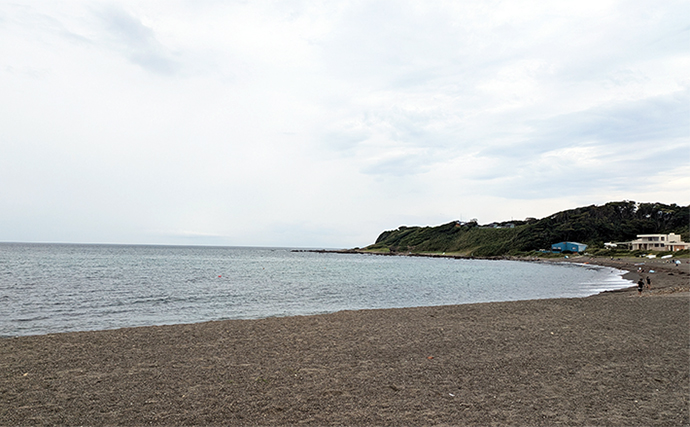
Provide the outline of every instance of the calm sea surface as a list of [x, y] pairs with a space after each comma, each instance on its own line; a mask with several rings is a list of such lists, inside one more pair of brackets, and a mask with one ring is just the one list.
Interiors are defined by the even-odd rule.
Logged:
[[189, 323], [223, 319], [243, 319], [324, 313], [347, 310], [442, 305], [482, 302], [584, 296], [606, 290], [630, 286], [631, 282], [622, 279], [620, 271], [602, 267], [545, 264], [520, 262], [297, 252], [284, 248], [213, 247], [45, 244], [0, 243], [0, 337], [166, 324]]

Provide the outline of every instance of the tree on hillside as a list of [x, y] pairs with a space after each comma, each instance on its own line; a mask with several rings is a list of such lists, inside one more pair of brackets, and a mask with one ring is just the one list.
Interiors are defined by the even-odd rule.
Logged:
[[518, 222], [514, 229], [496, 229], [480, 227], [476, 221], [462, 224], [454, 222], [435, 227], [401, 227], [396, 230], [383, 232], [376, 241], [376, 247], [387, 247], [394, 251], [398, 250], [411, 251], [467, 251], [484, 256], [497, 255], [519, 251], [529, 251], [549, 248], [551, 244], [562, 241], [576, 241], [590, 245], [599, 246], [608, 241], [620, 242], [633, 240], [638, 234], [669, 233], [673, 232], [681, 235], [687, 240], [690, 227], [690, 206], [667, 205], [659, 203], [637, 203], [633, 201], [609, 202], [602, 206], [593, 205], [559, 212], [540, 220], [532, 219]]

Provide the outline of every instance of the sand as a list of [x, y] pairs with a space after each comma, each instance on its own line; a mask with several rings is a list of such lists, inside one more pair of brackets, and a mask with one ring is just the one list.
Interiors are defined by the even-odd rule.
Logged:
[[[401, 309], [349, 311], [325, 315], [226, 321], [0, 339], [0, 425], [536, 425], [689, 425], [690, 381], [690, 288], [687, 263], [680, 267], [659, 263], [653, 277], [653, 288], [639, 297], [636, 288], [577, 299], [558, 299]], [[578, 260], [573, 261], [612, 264], [635, 271], [634, 260]]]

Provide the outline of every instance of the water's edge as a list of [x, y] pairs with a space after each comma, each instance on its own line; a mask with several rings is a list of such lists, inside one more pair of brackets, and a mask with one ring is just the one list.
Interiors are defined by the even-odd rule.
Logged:
[[[318, 250], [292, 250], [288, 248], [249, 248], [86, 245], [0, 245], [0, 336], [5, 337], [157, 325], [186, 324], [217, 320], [252, 319], [333, 313], [338, 311], [455, 305], [504, 301], [584, 297], [610, 290], [629, 288], [633, 282], [624, 278], [625, 271], [589, 263], [542, 262], [532, 259], [471, 259], [452, 256], [420, 255], [381, 258], [368, 256], [378, 254], [365, 253], [358, 257], [341, 256], [349, 252]], [[506, 261], [527, 261], [522, 267]]]

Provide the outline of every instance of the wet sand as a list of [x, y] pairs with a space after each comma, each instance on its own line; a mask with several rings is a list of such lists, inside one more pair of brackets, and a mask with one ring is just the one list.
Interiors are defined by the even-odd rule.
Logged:
[[[577, 299], [559, 299], [384, 310], [347, 311], [327, 315], [227, 321], [0, 339], [0, 425], [383, 425], [688, 425], [690, 399], [690, 284], [687, 263], [680, 267], [659, 263], [652, 277], [653, 288], [640, 297], [634, 288]], [[575, 259], [571, 261], [606, 264], [635, 271], [634, 260], [595, 260]]]

